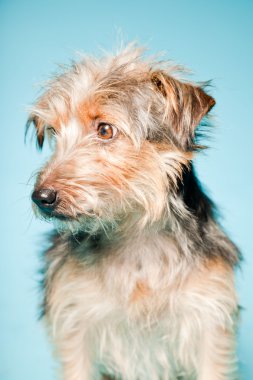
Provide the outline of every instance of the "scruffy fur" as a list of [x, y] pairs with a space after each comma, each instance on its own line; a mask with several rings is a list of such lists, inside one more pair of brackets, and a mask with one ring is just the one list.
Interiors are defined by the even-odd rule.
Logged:
[[[56, 228], [51, 240], [51, 245], [45, 254], [44, 293], [43, 314], [47, 321], [61, 361], [64, 380], [96, 380], [103, 379], [140, 380], [238, 380], [235, 350], [235, 335], [238, 307], [234, 286], [233, 268], [238, 262], [238, 251], [217, 223], [213, 204], [203, 192], [194, 172], [192, 161], [194, 155], [201, 147], [196, 140], [196, 129], [215, 103], [204, 87], [181, 79], [181, 68], [166, 62], [153, 61], [143, 57], [142, 49], [132, 44], [115, 55], [101, 58], [85, 57], [78, 63], [74, 63], [47, 83], [43, 93], [32, 107], [28, 124], [33, 123], [36, 129], [38, 145], [42, 147], [45, 136], [54, 141], [53, 155], [38, 175], [34, 189], [54, 189], [57, 193], [57, 203], [50, 216], [34, 205], [36, 214], [55, 222]], [[114, 126], [118, 132], [109, 142], [98, 138], [97, 129], [100, 122]]]

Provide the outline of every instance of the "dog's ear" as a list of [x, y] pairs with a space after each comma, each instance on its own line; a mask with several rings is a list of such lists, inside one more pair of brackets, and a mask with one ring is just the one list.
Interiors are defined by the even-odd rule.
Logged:
[[156, 71], [151, 74], [151, 80], [156, 90], [160, 92], [164, 97], [165, 103], [164, 115], [173, 135], [184, 149], [190, 149], [194, 143], [195, 130], [204, 116], [208, 113], [215, 104], [215, 100], [202, 89], [202, 88], [189, 83], [185, 83], [178, 80], [161, 71]]
[[39, 117], [35, 115], [31, 114], [28, 119], [26, 125], [25, 137], [26, 136], [31, 125], [33, 125], [35, 129], [37, 145], [39, 149], [42, 149], [44, 141], [45, 128], [45, 124], [43, 120]]

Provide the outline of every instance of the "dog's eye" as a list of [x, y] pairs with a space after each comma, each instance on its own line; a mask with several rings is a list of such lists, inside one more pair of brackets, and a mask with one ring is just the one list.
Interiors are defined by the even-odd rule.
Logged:
[[97, 130], [97, 134], [100, 139], [107, 140], [111, 139], [116, 135], [117, 129], [113, 126], [104, 122], [99, 124]]

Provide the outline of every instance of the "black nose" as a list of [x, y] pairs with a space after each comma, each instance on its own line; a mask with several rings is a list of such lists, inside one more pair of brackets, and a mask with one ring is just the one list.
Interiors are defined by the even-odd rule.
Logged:
[[41, 189], [39, 190], [35, 190], [32, 194], [32, 199], [33, 201], [40, 209], [49, 213], [53, 210], [56, 204], [57, 194], [57, 192], [55, 190], [51, 189]]

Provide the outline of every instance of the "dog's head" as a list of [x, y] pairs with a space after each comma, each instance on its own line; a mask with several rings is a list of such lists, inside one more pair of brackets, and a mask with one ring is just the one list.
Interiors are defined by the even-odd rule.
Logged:
[[28, 124], [35, 124], [38, 146], [42, 148], [45, 137], [55, 140], [53, 156], [38, 175], [32, 198], [39, 213], [45, 217], [58, 219], [67, 222], [74, 221], [81, 226], [93, 221], [99, 223], [114, 222], [128, 215], [133, 215], [146, 223], [160, 220], [166, 211], [168, 194], [176, 191], [177, 184], [183, 170], [191, 161], [193, 153], [197, 148], [195, 137], [196, 128], [215, 103], [214, 99], [205, 93], [200, 86], [181, 81], [175, 77], [178, 68], [162, 63], [152, 62], [142, 57], [142, 50], [131, 45], [117, 55], [100, 59], [88, 58], [73, 64], [49, 82], [44, 92], [31, 109]]

